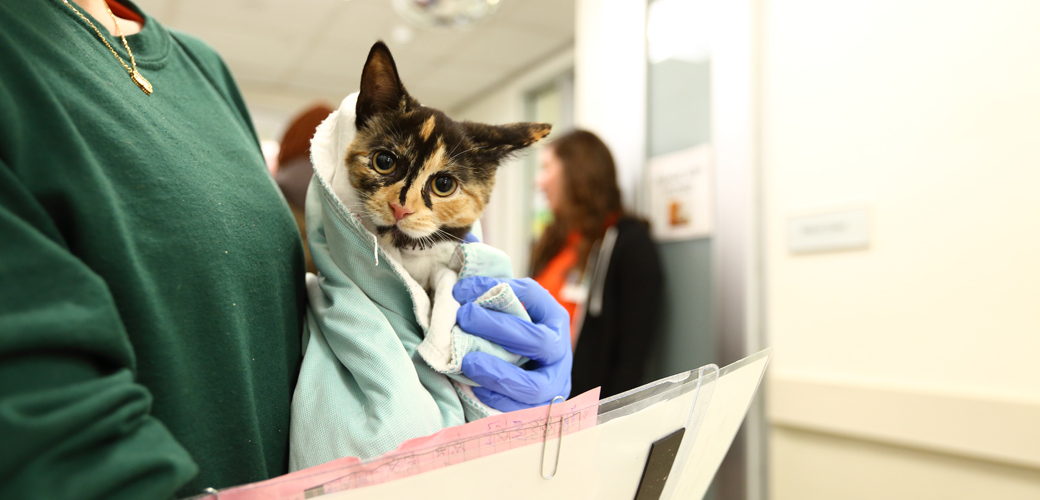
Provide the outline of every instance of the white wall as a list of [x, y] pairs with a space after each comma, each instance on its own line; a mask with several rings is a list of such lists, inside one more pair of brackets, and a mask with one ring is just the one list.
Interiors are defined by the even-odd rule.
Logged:
[[[836, 2], [828, 0], [764, 0], [762, 10], [762, 152], [766, 271], [766, 325], [775, 354], [769, 381], [769, 415], [773, 423], [770, 479], [773, 499], [874, 498], [1040, 498], [1040, 285], [1040, 3], [1033, 0], [971, 1], [927, 0], [881, 0], [870, 2]], [[789, 216], [852, 204], [872, 208], [872, 240], [869, 250], [796, 256], [787, 251], [786, 226]]]
[[[512, 260], [515, 276], [525, 276], [530, 254], [529, 230], [525, 226], [525, 209], [535, 187], [523, 170], [523, 161], [521, 156], [505, 164], [498, 171], [495, 189], [482, 221], [485, 242], [506, 252]], [[525, 100], [528, 93], [552, 81], [560, 75], [572, 69], [574, 65], [574, 49], [568, 49], [540, 63], [495, 91], [479, 98], [460, 109], [448, 111], [455, 120], [468, 120], [496, 124], [525, 121]]]
[[575, 120], [577, 127], [593, 131], [606, 143], [614, 157], [618, 174], [618, 182], [625, 205], [638, 211], [642, 205], [643, 172], [646, 159], [647, 102], [646, 79], [647, 70], [645, 25], [647, 12], [647, 0], [576, 0], [575, 80]]

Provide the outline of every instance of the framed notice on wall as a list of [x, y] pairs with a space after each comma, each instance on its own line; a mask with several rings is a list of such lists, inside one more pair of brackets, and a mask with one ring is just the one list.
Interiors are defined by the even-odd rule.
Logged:
[[655, 239], [662, 241], [672, 241], [699, 238], [710, 236], [713, 230], [714, 216], [713, 183], [713, 159], [711, 147], [706, 144], [656, 157], [650, 159], [648, 175], [651, 229]]

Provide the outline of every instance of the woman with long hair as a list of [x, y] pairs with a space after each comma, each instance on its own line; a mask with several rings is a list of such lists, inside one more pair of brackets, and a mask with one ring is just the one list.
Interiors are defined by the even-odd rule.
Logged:
[[541, 158], [543, 167], [535, 182], [545, 194], [554, 219], [536, 244], [532, 256], [532, 274], [571, 314], [574, 355], [572, 395], [602, 386], [601, 398], [639, 386], [645, 379], [648, 348], [658, 325], [663, 280], [655, 245], [651, 240], [646, 222], [626, 213], [622, 205], [613, 158], [607, 146], [592, 132], [577, 130], [558, 138], [543, 149]]

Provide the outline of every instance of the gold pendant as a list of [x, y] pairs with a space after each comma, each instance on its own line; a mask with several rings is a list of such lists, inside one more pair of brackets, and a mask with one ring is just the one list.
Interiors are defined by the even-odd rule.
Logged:
[[144, 78], [138, 71], [134, 70], [131, 76], [134, 83], [147, 95], [153, 94], [153, 88], [149, 81]]

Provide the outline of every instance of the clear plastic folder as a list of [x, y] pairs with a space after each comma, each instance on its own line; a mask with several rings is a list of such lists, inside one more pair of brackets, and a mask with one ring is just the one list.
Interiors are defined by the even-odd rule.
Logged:
[[496, 420], [483, 419], [465, 426], [472, 431], [477, 423], [488, 430], [478, 433], [447, 429], [442, 435], [414, 440], [395, 452], [367, 461], [345, 459], [271, 480], [203, 495], [197, 499], [242, 500], [336, 500], [421, 498], [425, 500], [469, 498], [524, 499], [700, 499], [704, 495], [735, 436], [757, 392], [769, 358], [768, 348], [723, 368], [711, 365], [663, 379], [597, 402], [593, 393], [541, 408], [504, 414]]

